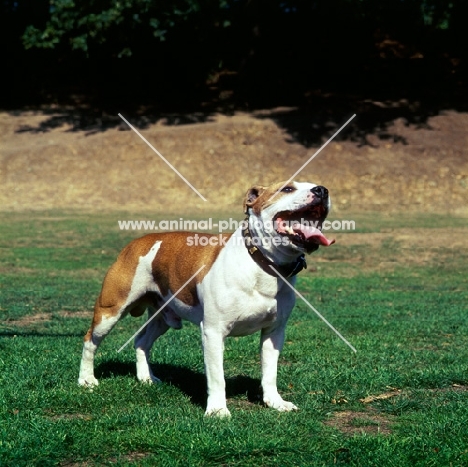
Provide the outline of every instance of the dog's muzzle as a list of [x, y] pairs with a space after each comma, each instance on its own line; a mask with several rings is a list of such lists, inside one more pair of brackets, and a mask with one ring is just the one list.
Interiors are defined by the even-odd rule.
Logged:
[[298, 209], [290, 211], [283, 211], [277, 214], [274, 218], [277, 232], [281, 235], [288, 237], [291, 242], [305, 249], [308, 254], [314, 251], [321, 245], [328, 246], [334, 243], [334, 240], [330, 240], [325, 237], [321, 231], [322, 225], [328, 214], [329, 206], [329, 198], [328, 189], [321, 185], [311, 188], [311, 192], [314, 196], [310, 203]]
[[314, 195], [317, 199], [318, 202], [324, 202], [328, 200], [329, 194], [328, 189], [323, 186], [318, 186], [314, 187], [310, 190]]

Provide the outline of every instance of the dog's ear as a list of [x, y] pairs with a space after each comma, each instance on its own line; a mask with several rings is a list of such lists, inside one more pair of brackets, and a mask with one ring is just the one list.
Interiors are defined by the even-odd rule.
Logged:
[[262, 194], [265, 189], [265, 187], [257, 185], [252, 187], [247, 191], [247, 192], [245, 196], [243, 205], [245, 214], [248, 214], [248, 208], [253, 206], [258, 197]]

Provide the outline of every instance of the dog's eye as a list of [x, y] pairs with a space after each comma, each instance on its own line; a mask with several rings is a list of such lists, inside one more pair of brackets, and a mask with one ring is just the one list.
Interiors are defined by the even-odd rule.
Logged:
[[281, 192], [290, 193], [296, 190], [292, 187], [288, 186], [286, 187], [284, 187], [281, 191]]

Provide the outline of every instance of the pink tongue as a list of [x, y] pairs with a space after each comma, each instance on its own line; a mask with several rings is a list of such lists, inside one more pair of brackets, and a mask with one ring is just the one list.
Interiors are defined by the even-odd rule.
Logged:
[[312, 239], [316, 240], [320, 245], [325, 246], [329, 246], [335, 242], [334, 238], [331, 240], [327, 239], [319, 229], [312, 226], [303, 226], [302, 224], [292, 230], [296, 231], [294, 232], [298, 231], [302, 233], [307, 240]]
[[[307, 226], [297, 223], [293, 227], [293, 232], [301, 232], [307, 240], [313, 239], [317, 243], [324, 246], [328, 246], [336, 242], [334, 239], [330, 240], [326, 238], [318, 228], [311, 226]], [[283, 233], [287, 233], [283, 222], [288, 222], [278, 217], [276, 220], [278, 224], [279, 231]]]

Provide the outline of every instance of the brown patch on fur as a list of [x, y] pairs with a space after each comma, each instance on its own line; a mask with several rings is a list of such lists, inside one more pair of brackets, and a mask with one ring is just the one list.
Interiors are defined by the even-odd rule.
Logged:
[[[101, 323], [103, 316], [115, 316], [127, 300], [140, 258], [147, 255], [156, 242], [160, 241], [161, 243], [152, 264], [153, 278], [163, 296], [177, 292], [202, 265], [206, 266], [177, 295], [178, 299], [190, 306], [196, 306], [199, 302], [196, 287], [208, 273], [223, 247], [219, 239], [228, 240], [232, 234], [198, 234], [190, 232], [168, 232], [162, 233], [148, 234], [131, 242], [122, 250], [114, 264], [110, 267], [104, 279], [101, 292], [95, 304], [93, 322], [91, 327], [85, 337], [85, 341], [90, 340], [95, 326]], [[154, 304], [157, 297], [154, 292], [149, 292], [140, 297], [127, 307], [128, 312], [133, 316], [141, 316], [148, 305]], [[207, 245], [203, 246], [199, 244], [188, 245], [188, 238], [198, 235], [199, 241], [202, 237], [207, 239]], [[208, 242], [214, 238], [213, 246]]]
[[[167, 295], [169, 290], [173, 293], [179, 290], [190, 277], [199, 269], [204, 265], [203, 270], [184, 287], [178, 295], [178, 299], [190, 306], [196, 306], [199, 302], [196, 289], [196, 285], [200, 283], [209, 271], [219, 254], [222, 248], [216, 234], [199, 234], [199, 239], [206, 238], [208, 242], [213, 238], [216, 239], [216, 245], [201, 246], [200, 244], [196, 245], [187, 246], [187, 239], [194, 236], [194, 233], [186, 232], [174, 232], [176, 233], [161, 234], [160, 239], [162, 242], [153, 264], [153, 276], [163, 295]], [[221, 236], [227, 240], [232, 234], [225, 234]]]
[[[256, 215], [259, 216], [262, 211], [273, 203], [278, 201], [281, 197], [286, 195], [286, 193], [281, 193], [275, 194], [287, 182], [283, 181], [274, 184], [268, 187], [256, 186], [251, 187], [247, 192], [244, 199], [244, 213], [247, 213], [247, 208], [251, 207]], [[296, 189], [292, 181], [291, 183], [285, 186], [289, 186], [295, 190]], [[275, 195], [273, 200], [270, 198]]]

